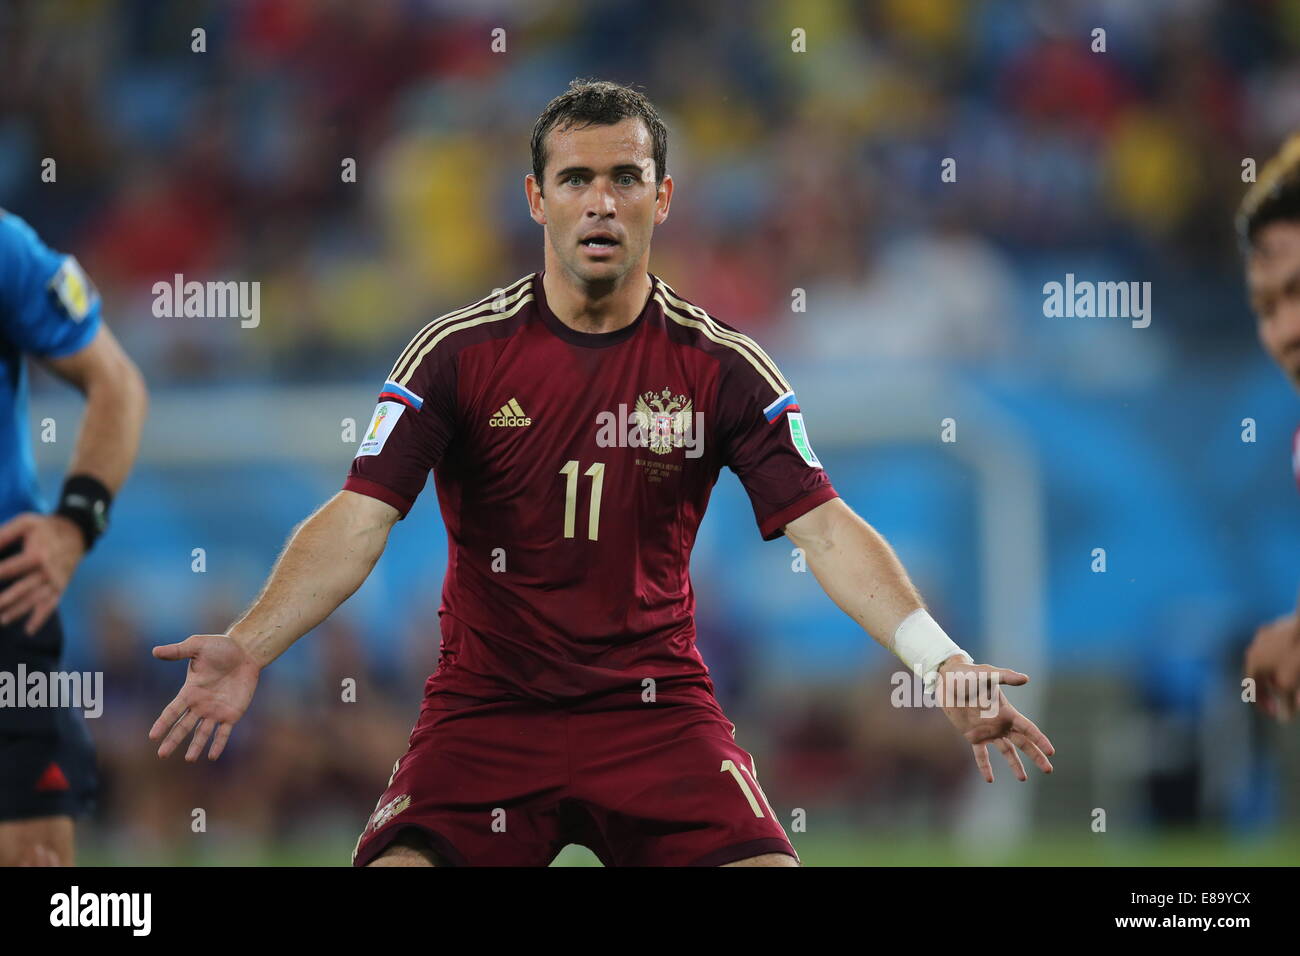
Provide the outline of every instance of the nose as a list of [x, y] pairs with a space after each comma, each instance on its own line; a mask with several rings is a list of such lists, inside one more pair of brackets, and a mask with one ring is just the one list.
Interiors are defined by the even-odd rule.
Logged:
[[587, 212], [587, 216], [605, 217], [612, 216], [616, 210], [616, 201], [613, 186], [602, 177], [597, 177], [593, 183], [593, 188], [589, 192], [590, 202]]

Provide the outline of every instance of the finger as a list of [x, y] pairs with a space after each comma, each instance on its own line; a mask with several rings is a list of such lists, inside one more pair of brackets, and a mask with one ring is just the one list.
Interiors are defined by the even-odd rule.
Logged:
[[209, 752], [209, 760], [216, 760], [223, 752], [232, 730], [232, 725], [229, 723], [222, 723], [217, 726], [215, 737], [211, 748]]
[[1284, 722], [1287, 714], [1286, 702], [1278, 690], [1274, 681], [1270, 680], [1260, 685], [1258, 702], [1268, 715], [1279, 722]]
[[1259, 656], [1256, 651], [1259, 639], [1257, 634], [1256, 640], [1247, 648], [1243, 658], [1243, 675], [1249, 677], [1257, 677], [1257, 672], [1259, 660]]
[[1047, 757], [1038, 746], [1018, 732], [1012, 732], [1009, 736], [1010, 741], [1025, 752], [1040, 770], [1046, 773], [1052, 773], [1054, 768]]
[[27, 575], [11, 585], [0, 595], [0, 624], [7, 624], [11, 621], [18, 619], [22, 610], [30, 601], [33, 593], [45, 584], [41, 575], [32, 573]]
[[211, 736], [215, 722], [210, 719], [200, 719], [196, 726], [190, 745], [185, 756], [186, 762], [195, 762], [201, 754]]
[[1257, 641], [1247, 652], [1245, 660], [1245, 676], [1250, 677], [1261, 683], [1271, 680], [1276, 669], [1276, 662], [1265, 646]]
[[182, 691], [178, 693], [162, 712], [149, 731], [148, 736], [149, 740], [156, 740], [169, 728], [173, 726], [176, 722], [188, 708], [188, 703], [185, 697], [185, 692], [183, 687]]
[[25, 575], [40, 567], [40, 560], [38, 556], [29, 550], [25, 550], [0, 561], [0, 580], [7, 580]]
[[1004, 756], [1011, 768], [1016, 774], [1018, 779], [1023, 782], [1027, 781], [1027, 776], [1022, 763], [1016, 750], [1008, 740], [1005, 738], [998, 738], [995, 743]]
[[4, 612], [3, 616], [4, 622], [16, 625], [22, 622], [25, 634], [30, 637], [37, 630], [32, 625], [33, 616], [37, 609], [41, 608], [47, 600], [50, 592], [48, 585], [42, 585]]
[[1029, 681], [1028, 675], [1009, 669], [1001, 668], [997, 668], [994, 672], [997, 676], [999, 683], [1014, 686], [1023, 685]]
[[[23, 513], [12, 518], [0, 526], [0, 549], [22, 537], [31, 524], [34, 516], [30, 513]], [[0, 569], [4, 568], [4, 563], [0, 561]]]
[[1042, 733], [1036, 725], [1022, 714], [1017, 714], [1013, 720], [1011, 730], [1019, 733], [1032, 742], [1047, 755], [1054, 755], [1055, 749], [1046, 735]]
[[159, 749], [159, 756], [168, 757], [184, 740], [194, 728], [200, 719], [199, 715], [187, 710], [170, 730]]
[[181, 660], [197, 656], [198, 650], [196, 645], [191, 643], [192, 638], [188, 638], [184, 641], [166, 645], [156, 646], [152, 649], [152, 653], [155, 658], [166, 660]]
[[1300, 657], [1287, 660], [1278, 670], [1274, 678], [1274, 682], [1278, 689], [1290, 696], [1294, 696], [1295, 692], [1300, 691]]
[[43, 593], [42, 599], [37, 603], [28, 619], [26, 630], [27, 636], [34, 636], [46, 622], [58, 605], [60, 595], [52, 588], [47, 586]]
[[1282, 693], [1274, 693], [1273, 698], [1275, 702], [1279, 721], [1283, 723], [1289, 723], [1294, 715], [1290, 695]]
[[977, 767], [980, 771], [986, 782], [991, 783], [995, 781], [987, 751], [986, 745], [982, 743], [972, 744], [972, 750], [973, 750]]

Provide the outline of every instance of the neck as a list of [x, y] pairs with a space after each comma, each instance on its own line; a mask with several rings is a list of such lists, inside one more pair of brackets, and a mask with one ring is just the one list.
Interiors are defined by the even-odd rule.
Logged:
[[614, 332], [632, 323], [641, 312], [650, 293], [651, 283], [648, 273], [644, 268], [607, 283], [586, 283], [576, 279], [560, 268], [551, 268], [549, 263], [542, 280], [548, 306], [561, 323], [576, 331], [591, 333]]

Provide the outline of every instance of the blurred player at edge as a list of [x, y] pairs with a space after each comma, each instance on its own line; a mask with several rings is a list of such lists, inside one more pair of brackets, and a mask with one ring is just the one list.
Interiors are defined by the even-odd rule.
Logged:
[[[28, 674], [58, 672], [64, 639], [57, 605], [79, 563], [106, 527], [110, 503], [127, 478], [136, 454], [147, 408], [147, 392], [140, 373], [101, 320], [99, 296], [74, 258], [50, 251], [24, 220], [0, 210], [0, 404], [0, 594], [0, 670], [16, 676], [20, 664]], [[0, 707], [0, 865], [71, 865], [74, 861], [74, 819], [92, 807], [96, 783], [93, 752], [80, 710], [58, 707]], [[32, 355], [85, 396], [86, 408], [57, 510], [44, 514], [28, 436], [25, 355]]]
[[[1300, 391], [1300, 134], [1294, 134], [1261, 171], [1258, 179], [1243, 198], [1237, 217], [1238, 234], [1244, 250], [1248, 292], [1257, 320], [1257, 333], [1264, 348], [1296, 388]], [[1266, 713], [1288, 722], [1300, 706], [1300, 618], [1293, 612], [1259, 628], [1245, 656], [1245, 674], [1256, 680], [1256, 702]], [[1300, 426], [1292, 437], [1291, 458], [1296, 481], [1300, 489]]]
[[[738, 745], [695, 646], [689, 556], [712, 486], [724, 464], [743, 481], [763, 539], [790, 537], [836, 604], [933, 683], [940, 667], [985, 674], [934, 624], [887, 543], [838, 498], [810, 445], [795, 395], [772, 360], [750, 339], [684, 299], [647, 269], [652, 230], [668, 216], [674, 182], [665, 173], [667, 131], [645, 96], [613, 83], [576, 81], [546, 108], [533, 130], [532, 166], [524, 185], [532, 219], [544, 227], [544, 269], [425, 326], [399, 354], [341, 492], [296, 530], [257, 602], [225, 635], [200, 635], [154, 650], [159, 658], [191, 660], [185, 684], [150, 731], [164, 757], [193, 732], [186, 757], [217, 756], [253, 694], [259, 671], [358, 588], [433, 470], [451, 551], [440, 611], [442, 650], [410, 741], [353, 852], [356, 865], [546, 865], [568, 842], [587, 846], [607, 865], [798, 865], [798, 858], [757, 781], [753, 758]], [[990, 781], [989, 742], [1025, 780], [1016, 745], [1048, 772], [1051, 743], [996, 690], [996, 716], [982, 717], [977, 706], [946, 708]], [[1026, 676], [1002, 670], [1001, 683], [1022, 684]]]

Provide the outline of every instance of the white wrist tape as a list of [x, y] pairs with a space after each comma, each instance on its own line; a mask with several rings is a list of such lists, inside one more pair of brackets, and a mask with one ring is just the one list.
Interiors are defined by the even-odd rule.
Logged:
[[898, 626], [895, 632], [891, 649], [916, 675], [922, 678], [927, 692], [932, 692], [937, 678], [939, 665], [954, 655], [961, 655], [968, 664], [973, 662], [970, 656], [954, 643], [924, 608], [918, 608], [906, 617]]

